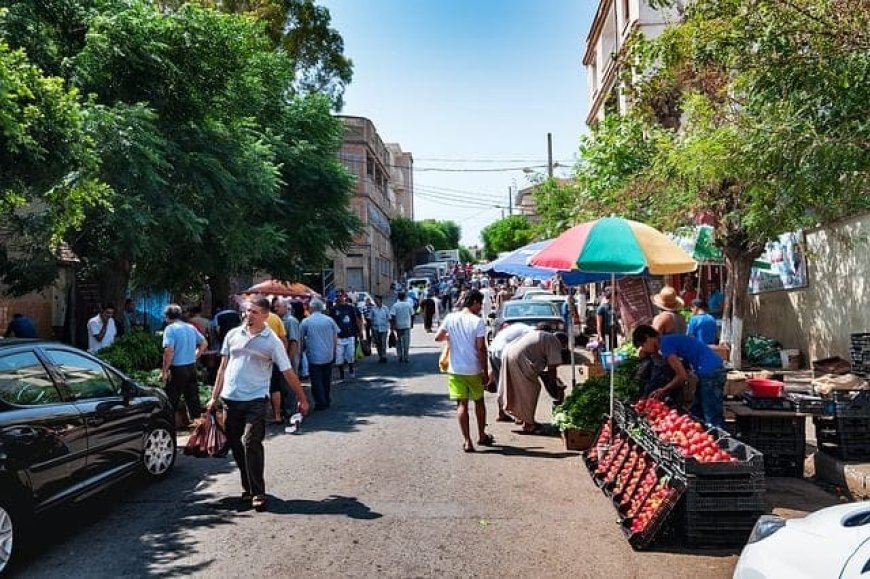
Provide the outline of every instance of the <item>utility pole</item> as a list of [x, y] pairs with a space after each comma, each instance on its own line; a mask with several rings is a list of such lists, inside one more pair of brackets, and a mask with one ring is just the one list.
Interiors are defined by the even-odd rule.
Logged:
[[508, 214], [511, 215], [513, 214], [512, 210], [513, 206], [512, 201], [512, 190], [511, 186], [508, 186]]
[[547, 132], [547, 138], [548, 160], [548, 177], [553, 179], [553, 165], [552, 142], [552, 134]]

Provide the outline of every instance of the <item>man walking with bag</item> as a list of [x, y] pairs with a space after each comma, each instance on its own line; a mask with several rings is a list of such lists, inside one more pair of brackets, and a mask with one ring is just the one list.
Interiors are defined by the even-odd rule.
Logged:
[[263, 442], [265, 435], [265, 422], [269, 399], [269, 389], [273, 363], [280, 370], [299, 400], [299, 410], [303, 415], [308, 413], [308, 402], [298, 378], [293, 371], [284, 345], [266, 324], [266, 320], [270, 313], [270, 304], [267, 298], [256, 298], [245, 305], [245, 323], [231, 330], [225, 338], [221, 352], [222, 357], [213, 392], [207, 407], [208, 412], [214, 411], [220, 398], [226, 410], [226, 431], [228, 442], [240, 471], [244, 499], [250, 499], [253, 507], [258, 510], [266, 509], [266, 499], [264, 474], [265, 462]]

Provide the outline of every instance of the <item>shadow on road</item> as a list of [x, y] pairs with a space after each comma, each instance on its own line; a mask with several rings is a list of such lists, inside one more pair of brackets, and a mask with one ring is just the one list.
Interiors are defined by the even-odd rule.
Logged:
[[236, 469], [231, 459], [193, 459], [180, 456], [172, 476], [162, 481], [149, 483], [133, 477], [82, 502], [66, 506], [37, 519], [34, 534], [23, 557], [16, 566], [15, 573], [43, 576], [70, 576], [65, 553], [87, 550], [99, 545], [85, 567], [75, 571], [82, 576], [175, 576], [201, 573], [211, 568], [216, 561], [212, 559], [189, 564], [191, 553], [196, 551], [199, 540], [194, 532], [198, 529], [211, 529], [233, 524], [237, 513], [215, 512], [213, 496], [206, 492], [215, 476]]
[[553, 459], [576, 458], [577, 452], [554, 452], [550, 450], [537, 450], [538, 447], [517, 447], [497, 444], [491, 447], [478, 447], [478, 452], [484, 454], [500, 454], [504, 456], [530, 458], [544, 458]]

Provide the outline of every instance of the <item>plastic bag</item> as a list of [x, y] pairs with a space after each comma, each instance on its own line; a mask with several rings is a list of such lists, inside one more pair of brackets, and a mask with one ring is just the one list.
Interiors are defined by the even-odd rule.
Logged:
[[221, 457], [226, 455], [228, 448], [226, 436], [213, 413], [204, 413], [202, 417], [196, 419], [194, 429], [185, 447], [184, 454], [200, 458], [205, 457]]
[[448, 342], [443, 349], [439, 358], [438, 364], [439, 368], [442, 373], [446, 373], [448, 371], [450, 363], [450, 345]]
[[391, 331], [389, 334], [388, 339], [388, 347], [391, 348], [396, 348], [397, 344], [397, 337], [395, 332]]
[[360, 360], [364, 359], [365, 355], [364, 355], [362, 347], [361, 340], [357, 339], [356, 341], [355, 352], [355, 360], [359, 361]]

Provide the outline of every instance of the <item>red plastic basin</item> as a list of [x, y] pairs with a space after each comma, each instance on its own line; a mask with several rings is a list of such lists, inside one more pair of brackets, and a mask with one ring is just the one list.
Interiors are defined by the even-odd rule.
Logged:
[[753, 396], [761, 398], [772, 398], [781, 397], [785, 385], [783, 382], [766, 379], [747, 379], [746, 383]]

